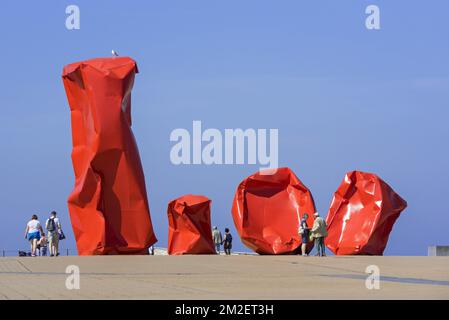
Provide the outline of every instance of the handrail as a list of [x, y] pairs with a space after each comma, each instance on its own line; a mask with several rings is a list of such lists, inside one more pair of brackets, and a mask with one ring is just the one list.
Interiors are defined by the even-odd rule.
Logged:
[[[19, 251], [25, 252], [26, 254], [30, 253], [30, 249], [29, 248], [25, 249], [21, 248], [19, 249], [14, 249], [16, 250], [8, 249], [0, 249], [0, 257], [16, 257], [19, 255]], [[77, 256], [77, 249], [71, 248], [63, 248], [65, 249], [60, 249], [60, 255], [67, 256]], [[246, 252], [234, 251], [233, 254], [242, 255], [257, 255], [257, 253], [251, 252]], [[163, 247], [154, 247], [154, 250], [164, 251], [167, 252], [167, 248]], [[49, 251], [47, 247], [47, 255], [49, 255]]]

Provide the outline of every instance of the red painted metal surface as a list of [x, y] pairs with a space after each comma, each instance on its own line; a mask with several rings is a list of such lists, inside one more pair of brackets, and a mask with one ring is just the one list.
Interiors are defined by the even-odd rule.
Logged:
[[135, 61], [127, 57], [93, 59], [64, 66], [62, 77], [71, 111], [72, 137], [73, 142], [72, 159], [75, 176], [75, 186], [68, 200], [68, 204], [79, 255], [109, 254], [147, 254], [149, 247], [157, 241], [152, 227], [143, 172], [137, 146], [131, 128], [131, 92], [137, 67]]
[[169, 224], [168, 253], [171, 255], [194, 254], [216, 254], [212, 236], [210, 213], [210, 208], [211, 200], [204, 196], [192, 195], [186, 195], [169, 202], [167, 211]]
[[[301, 244], [301, 238], [298, 232], [300, 220], [305, 212], [309, 214], [308, 225], [311, 229], [313, 222], [313, 215], [315, 207], [312, 195], [308, 188], [303, 184], [289, 168], [280, 168], [273, 174], [266, 174], [270, 171], [253, 174], [242, 181], [239, 185], [235, 194], [232, 212], [236, 228], [244, 244], [259, 254], [287, 254], [295, 252]], [[309, 252], [313, 246], [311, 242], [308, 247]]]
[[392, 227], [402, 211], [406, 208], [407, 204], [387, 183], [374, 174], [356, 171], [348, 172], [335, 193], [326, 219], [328, 227], [328, 236], [325, 240], [326, 246], [337, 255], [382, 255], [387, 244]]

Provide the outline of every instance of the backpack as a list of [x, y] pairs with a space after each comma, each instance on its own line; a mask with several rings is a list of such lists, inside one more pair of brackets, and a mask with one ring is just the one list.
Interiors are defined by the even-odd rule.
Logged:
[[56, 230], [56, 226], [54, 220], [55, 219], [50, 218], [47, 223], [46, 228], [49, 232], [52, 232]]

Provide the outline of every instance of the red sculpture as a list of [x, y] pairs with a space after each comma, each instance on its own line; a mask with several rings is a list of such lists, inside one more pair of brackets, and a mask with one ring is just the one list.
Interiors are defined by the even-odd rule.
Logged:
[[207, 197], [194, 195], [186, 195], [170, 202], [167, 210], [169, 225], [168, 254], [172, 255], [193, 254], [216, 254], [215, 249], [211, 234], [210, 205], [211, 201]]
[[337, 255], [382, 255], [385, 248], [394, 223], [402, 211], [406, 208], [407, 204], [387, 183], [374, 174], [356, 171], [348, 172], [334, 195], [326, 220], [328, 227], [328, 236], [325, 240], [326, 246]]
[[[313, 226], [313, 214], [315, 210], [314, 200], [311, 193], [289, 168], [281, 168], [276, 170], [274, 174], [269, 170], [254, 174], [248, 177], [240, 183], [235, 194], [232, 212], [236, 228], [244, 244], [259, 254], [287, 254], [295, 252], [301, 246], [301, 238], [298, 232], [300, 221], [304, 213], [308, 213], [309, 217], [307, 221], [309, 228]], [[309, 242], [308, 251], [312, 250], [313, 244]]]
[[149, 247], [157, 241], [152, 227], [143, 172], [137, 147], [131, 128], [131, 92], [137, 67], [135, 61], [127, 57], [113, 57], [96, 59], [70, 64], [64, 67], [62, 76], [71, 111], [72, 135], [73, 142], [72, 159], [75, 176], [75, 187], [68, 200], [69, 210], [79, 255], [110, 254], [147, 254]]

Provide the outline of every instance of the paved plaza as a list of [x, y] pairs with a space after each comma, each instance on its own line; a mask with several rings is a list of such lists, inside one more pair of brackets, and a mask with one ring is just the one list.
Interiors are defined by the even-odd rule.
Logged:
[[[377, 257], [363, 256], [325, 257], [235, 255], [229, 256], [197, 255], [195, 256], [103, 256], [81, 257], [75, 256], [51, 258], [47, 257], [0, 258], [0, 299], [449, 299], [449, 257]], [[71, 265], [79, 266], [80, 274], [80, 289], [68, 290], [66, 286], [67, 277], [66, 268]], [[365, 283], [368, 276], [365, 269], [371, 265], [378, 266], [380, 273], [380, 289], [368, 290]]]

